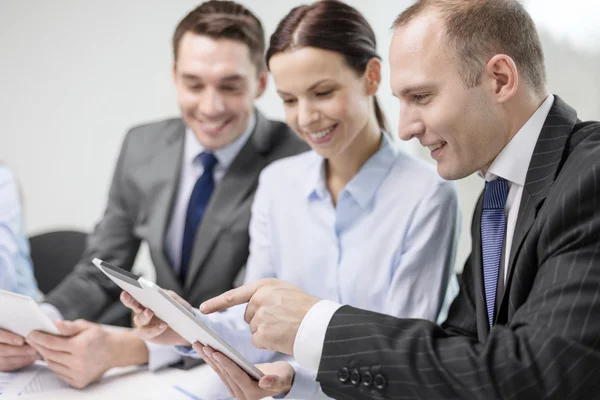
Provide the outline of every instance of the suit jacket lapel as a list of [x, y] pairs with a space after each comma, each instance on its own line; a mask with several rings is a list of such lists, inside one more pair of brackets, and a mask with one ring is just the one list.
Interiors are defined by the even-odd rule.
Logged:
[[152, 165], [156, 166], [155, 170], [147, 171], [146, 175], [158, 184], [161, 189], [150, 195], [155, 195], [154, 206], [150, 220], [150, 239], [156, 248], [162, 250], [152, 254], [156, 270], [169, 271], [165, 276], [172, 282], [162, 282], [163, 286], [175, 288], [181, 288], [179, 280], [166, 256], [165, 249], [165, 240], [179, 183], [184, 146], [185, 128], [183, 121], [181, 121], [172, 132], [164, 132], [168, 138], [163, 148], [158, 151], [152, 161]]
[[269, 121], [256, 110], [257, 120], [255, 128], [248, 141], [231, 164], [222, 180], [215, 188], [195, 237], [194, 247], [191, 256], [187, 275], [184, 283], [186, 291], [190, 289], [200, 271], [201, 267], [217, 239], [222, 233], [233, 221], [232, 219], [239, 204], [250, 194], [257, 183], [258, 171], [262, 170], [267, 164], [267, 160], [264, 155], [270, 148], [270, 139], [271, 131]]
[[521, 249], [523, 243], [537, 216], [537, 212], [543, 203], [560, 169], [569, 137], [577, 121], [576, 111], [555, 95], [555, 99], [541, 131], [531, 159], [526, 177], [510, 254], [505, 289], [501, 302], [500, 307], [505, 306], [516, 259]]

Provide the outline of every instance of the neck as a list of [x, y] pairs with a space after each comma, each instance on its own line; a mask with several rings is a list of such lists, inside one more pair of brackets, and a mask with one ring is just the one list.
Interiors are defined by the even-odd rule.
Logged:
[[539, 93], [533, 93], [528, 91], [523, 93], [519, 96], [515, 96], [514, 100], [504, 106], [504, 114], [506, 118], [505, 135], [504, 144], [492, 161], [487, 164], [481, 169], [481, 172], [484, 176], [495, 159], [505, 146], [510, 142], [533, 115], [545, 100], [548, 96], [547, 92]]
[[368, 124], [358, 135], [348, 148], [340, 155], [326, 159], [326, 179], [328, 188], [335, 201], [338, 194], [349, 181], [353, 178], [368, 159], [379, 150], [381, 144], [382, 136], [381, 132], [376, 122]]

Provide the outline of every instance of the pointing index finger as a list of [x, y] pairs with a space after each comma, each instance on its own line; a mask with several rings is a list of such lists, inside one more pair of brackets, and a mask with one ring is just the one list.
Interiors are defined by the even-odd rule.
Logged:
[[208, 300], [201, 304], [200, 311], [204, 314], [208, 314], [223, 310], [240, 304], [248, 303], [257, 291], [263, 284], [265, 280], [260, 280], [228, 291], [218, 296]]

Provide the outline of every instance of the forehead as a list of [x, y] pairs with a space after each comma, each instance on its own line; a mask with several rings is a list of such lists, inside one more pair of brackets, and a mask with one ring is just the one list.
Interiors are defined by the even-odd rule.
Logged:
[[183, 74], [188, 74], [200, 77], [204, 79], [217, 79], [222, 76], [233, 75], [250, 76], [256, 73], [256, 68], [251, 60], [249, 48], [243, 42], [227, 39], [217, 39], [202, 35], [198, 35], [191, 32], [187, 32], [183, 35], [179, 45], [177, 63], [177, 70]]
[[389, 53], [391, 83], [393, 92], [397, 95], [403, 90], [410, 86], [439, 83], [448, 78], [448, 74], [452, 67], [450, 58], [444, 48], [442, 40], [443, 36], [443, 26], [441, 20], [432, 13], [423, 13], [410, 21], [405, 25], [398, 27], [394, 30]]
[[270, 70], [278, 90], [293, 93], [304, 91], [316, 82], [326, 79], [342, 82], [357, 77], [353, 70], [347, 65], [342, 55], [336, 52], [310, 47], [304, 47], [275, 54], [270, 60], [269, 64]]

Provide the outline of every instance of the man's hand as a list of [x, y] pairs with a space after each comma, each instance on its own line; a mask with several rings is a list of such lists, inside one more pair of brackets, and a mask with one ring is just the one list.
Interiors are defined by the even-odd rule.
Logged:
[[[146, 308], [134, 299], [131, 295], [123, 291], [120, 298], [122, 303], [134, 312], [134, 322], [136, 329], [137, 335], [144, 340], [157, 344], [166, 345], [180, 345], [188, 346], [192, 345], [170, 328], [166, 323], [155, 316], [151, 310]], [[167, 290], [166, 292], [173, 298], [193, 313], [191, 305], [173, 291]]]
[[24, 338], [18, 335], [8, 331], [0, 329], [0, 372], [8, 372], [22, 368], [32, 364], [40, 358], [36, 350], [26, 344]]
[[295, 372], [290, 364], [282, 361], [273, 363], [257, 365], [257, 367], [266, 375], [257, 382], [248, 376], [249, 375], [226, 356], [197, 342], [192, 346], [196, 351], [217, 374], [223, 382], [228, 388], [231, 395], [239, 400], [256, 400], [289, 392], [292, 386]]
[[310, 309], [320, 300], [304, 292], [298, 288], [286, 282], [274, 279], [264, 279], [253, 283], [236, 288], [203, 303], [199, 309], [205, 314], [216, 312], [239, 304], [248, 303], [244, 317], [246, 322], [250, 325], [253, 345], [258, 348], [281, 352], [289, 355], [293, 355], [293, 347], [296, 335], [302, 321]]
[[75, 321], [57, 321], [56, 325], [63, 336], [56, 336], [37, 331], [32, 332], [27, 336], [27, 341], [44, 359], [47, 363], [49, 368], [57, 374], [63, 381], [76, 388], [83, 388], [97, 380], [110, 368], [120, 366], [144, 364], [148, 358], [148, 352], [143, 342], [132, 333], [128, 332], [106, 332], [101, 325], [82, 320]]

